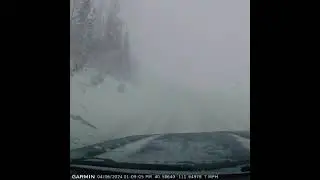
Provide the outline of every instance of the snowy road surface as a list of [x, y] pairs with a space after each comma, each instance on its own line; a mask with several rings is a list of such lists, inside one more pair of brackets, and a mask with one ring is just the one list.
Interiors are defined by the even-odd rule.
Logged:
[[[250, 134], [250, 132], [246, 131], [241, 132], [237, 131], [234, 132], [220, 131], [219, 132], [191, 133], [182, 133], [159, 135], [133, 136], [107, 141], [71, 151], [72, 164], [83, 165], [89, 164], [95, 161], [98, 162], [105, 158], [107, 164], [110, 159], [121, 164], [122, 168], [136, 167], [137, 163], [140, 170], [146, 168], [148, 169], [155, 168], [159, 170], [163, 170], [163, 165], [174, 165], [189, 166], [189, 168], [196, 167], [200, 168], [203, 170], [210, 168], [211, 170], [215, 168], [215, 172], [236, 173], [241, 173], [243, 168], [250, 164], [250, 149], [247, 148], [248, 136], [243, 136], [243, 134]], [[144, 165], [149, 164], [147, 167]]]
[[[119, 83], [111, 78], [107, 78], [102, 84], [97, 87], [89, 87], [90, 78], [95, 72], [89, 71], [73, 77], [71, 81], [71, 114], [79, 116], [96, 127], [95, 129], [85, 125], [78, 121], [70, 120], [71, 124], [71, 137], [72, 141], [71, 148], [81, 147], [103, 141], [109, 139], [132, 135], [160, 133], [193, 132], [197, 132], [221, 130], [244, 130], [249, 129], [249, 118], [246, 122], [241, 119], [243, 110], [236, 111], [230, 114], [228, 113], [228, 109], [232, 108], [232, 104], [223, 101], [217, 96], [209, 96], [205, 94], [196, 94], [180, 87], [158, 82], [154, 79], [154, 81], [145, 81], [150, 83], [141, 84], [138, 86], [127, 85], [127, 93], [118, 93], [116, 89]], [[234, 120], [239, 116], [238, 121]]]

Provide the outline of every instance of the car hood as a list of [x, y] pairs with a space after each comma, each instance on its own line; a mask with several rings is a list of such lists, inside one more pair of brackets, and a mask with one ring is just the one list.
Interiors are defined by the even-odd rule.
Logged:
[[84, 156], [88, 158], [96, 158], [111, 159], [118, 162], [154, 164], [202, 163], [223, 162], [227, 160], [234, 161], [250, 160], [250, 132], [240, 131], [235, 132], [227, 131], [223, 132], [184, 133], [160, 134], [132, 136], [127, 137], [104, 142], [71, 151], [71, 157], [75, 157]]

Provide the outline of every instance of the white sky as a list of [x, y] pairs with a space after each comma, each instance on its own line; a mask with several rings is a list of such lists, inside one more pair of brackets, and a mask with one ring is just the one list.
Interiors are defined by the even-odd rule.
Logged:
[[249, 91], [250, 51], [250, 11], [249, 0], [137, 0], [133, 1], [127, 0], [122, 0], [122, 17], [126, 19], [131, 31], [131, 38], [135, 54], [140, 61], [162, 77], [201, 91], [208, 91], [219, 88], [243, 88]]

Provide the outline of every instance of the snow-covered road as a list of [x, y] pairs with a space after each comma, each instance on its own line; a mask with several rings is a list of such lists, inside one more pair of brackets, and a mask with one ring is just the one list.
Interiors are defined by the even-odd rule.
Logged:
[[74, 76], [71, 81], [71, 115], [80, 116], [85, 120], [96, 127], [97, 129], [87, 126], [79, 121], [71, 120], [71, 138], [75, 139], [72, 144], [72, 148], [80, 147], [113, 138], [141, 134], [180, 132], [197, 132], [221, 130], [244, 130], [249, 128], [249, 120], [244, 121], [239, 118], [239, 121], [234, 121], [236, 116], [243, 116], [240, 110], [238, 115], [235, 110], [233, 114], [229, 114], [226, 106], [231, 105], [224, 101], [218, 96], [202, 94], [198, 94], [179, 87], [161, 82], [150, 76], [147, 78], [153, 78], [153, 81], [144, 81], [150, 83], [143, 83], [138, 86], [128, 85], [125, 93], [121, 93], [117, 92], [117, 87], [120, 83], [108, 77], [102, 84], [96, 87], [87, 86], [94, 72], [91, 71]]

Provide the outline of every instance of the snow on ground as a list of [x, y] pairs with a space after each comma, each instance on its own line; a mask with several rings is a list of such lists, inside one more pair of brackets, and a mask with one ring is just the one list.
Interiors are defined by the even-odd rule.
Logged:
[[[95, 72], [91, 70], [74, 76], [71, 80], [71, 114], [80, 116], [85, 120], [97, 127], [99, 129], [95, 129], [84, 125], [77, 121], [70, 120], [71, 126], [71, 137], [72, 141], [71, 148], [83, 147], [83, 146], [100, 142], [109, 139], [139, 134], [181, 132], [195, 132], [204, 131], [227, 130], [234, 129], [239, 130], [248, 129], [249, 125], [249, 119], [246, 124], [241, 121], [237, 122], [232, 119], [236, 114], [229, 114], [227, 110], [222, 108], [231, 105], [219, 99], [219, 95], [210, 96], [197, 94], [193, 92], [175, 85], [162, 82], [156, 78], [151, 76], [146, 77], [138, 86], [128, 85], [125, 93], [116, 92], [119, 82], [109, 77], [105, 79], [103, 83], [96, 87], [89, 87], [90, 77], [94, 76]], [[226, 118], [232, 118], [227, 121]]]

